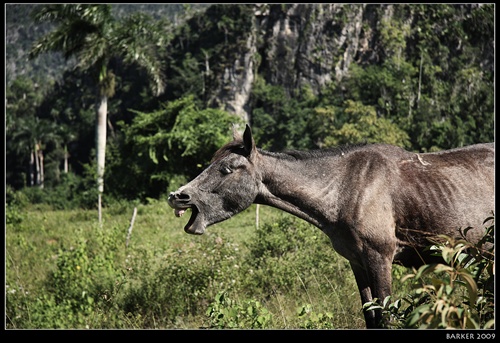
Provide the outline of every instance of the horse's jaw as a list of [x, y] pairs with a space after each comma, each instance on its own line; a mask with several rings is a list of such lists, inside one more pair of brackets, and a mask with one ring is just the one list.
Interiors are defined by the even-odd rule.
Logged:
[[[202, 215], [196, 206], [191, 206], [191, 215], [189, 220], [187, 224], [185, 225], [184, 230], [186, 233], [196, 235], [202, 235], [206, 229], [206, 225], [203, 214]], [[186, 209], [176, 209], [174, 214], [178, 217], [180, 217], [185, 213]]]
[[176, 201], [169, 198], [168, 204], [174, 209], [174, 213], [176, 217], [182, 217], [186, 213], [188, 209], [191, 209], [191, 215], [189, 220], [187, 224], [185, 225], [184, 230], [187, 233], [192, 234], [199, 235], [203, 234], [207, 225], [204, 222], [204, 216], [200, 212], [197, 207], [191, 204], [184, 203], [180, 203]]

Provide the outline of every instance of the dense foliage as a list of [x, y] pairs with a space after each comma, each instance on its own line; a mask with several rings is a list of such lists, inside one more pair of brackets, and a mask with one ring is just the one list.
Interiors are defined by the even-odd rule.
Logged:
[[[121, 198], [142, 200], [160, 197], [181, 182], [196, 175], [199, 167], [207, 164], [216, 148], [231, 136], [231, 124], [239, 122], [235, 114], [222, 111], [214, 90], [221, 91], [222, 79], [233, 60], [245, 52], [244, 47], [252, 34], [257, 35], [256, 76], [251, 87], [247, 106], [258, 146], [278, 150], [290, 148], [309, 149], [362, 141], [391, 143], [416, 151], [432, 151], [494, 140], [494, 120], [493, 5], [453, 5], [403, 4], [393, 6], [390, 16], [383, 5], [368, 5], [365, 11], [378, 21], [365, 20], [360, 37], [373, 37], [375, 46], [360, 51], [345, 77], [316, 91], [307, 87], [295, 88], [267, 78], [272, 62], [264, 50], [269, 42], [255, 30], [252, 5], [219, 5], [200, 7], [195, 11], [189, 6], [164, 7], [145, 6], [112, 8], [118, 21], [146, 17], [124, 15], [126, 10], [143, 10], [156, 15], [148, 19], [148, 30], [158, 30], [158, 50], [162, 55], [167, 87], [164, 95], [156, 98], [148, 86], [148, 77], [144, 71], [118, 58], [112, 59], [108, 68], [113, 71], [116, 93], [109, 101], [108, 137], [105, 180], [109, 186], [104, 195], [107, 202]], [[15, 189], [27, 187], [43, 187], [48, 199], [55, 188], [90, 187], [95, 177], [95, 88], [90, 74], [70, 68], [54, 79], [53, 73], [42, 73], [26, 66], [28, 76], [18, 75], [9, 66], [6, 94], [7, 184]], [[31, 41], [50, 31], [48, 26], [29, 24], [26, 6], [7, 5], [8, 43], [23, 42], [23, 47], [15, 54], [25, 54]], [[272, 13], [282, 14], [290, 5], [271, 6]], [[49, 67], [61, 67], [61, 62], [45, 61]], [[21, 22], [30, 29], [19, 36]], [[7, 43], [8, 58], [13, 51]], [[74, 198], [67, 206], [78, 205]], [[137, 29], [142, 24], [134, 20]], [[29, 63], [43, 63], [37, 59]]]
[[443, 257], [443, 263], [437, 263], [425, 265], [402, 278], [402, 282], [412, 281], [413, 292], [404, 297], [392, 302], [390, 296], [385, 299], [382, 306], [377, 304], [369, 303], [364, 305], [369, 308], [382, 308], [384, 314], [393, 327], [403, 328], [442, 329], [452, 328], [467, 329], [489, 329], [495, 327], [494, 309], [495, 304], [494, 297], [494, 217], [485, 218], [486, 231], [484, 236], [477, 244], [473, 244], [463, 239], [454, 239], [445, 235], [439, 236], [434, 239], [434, 245], [428, 247], [434, 250], [435, 254]]
[[238, 120], [224, 111], [209, 108], [201, 109], [194, 103], [192, 95], [169, 102], [160, 109], [149, 113], [134, 111], [136, 115], [133, 121], [129, 126], [120, 121], [117, 125], [124, 128], [117, 133], [120, 144], [115, 145], [108, 166], [108, 177], [106, 181], [110, 188], [109, 194], [118, 198], [127, 198], [131, 200], [147, 197], [157, 198], [164, 194], [166, 189], [178, 187], [201, 172], [207, 166], [213, 153], [232, 138], [230, 128], [233, 123], [237, 124]]

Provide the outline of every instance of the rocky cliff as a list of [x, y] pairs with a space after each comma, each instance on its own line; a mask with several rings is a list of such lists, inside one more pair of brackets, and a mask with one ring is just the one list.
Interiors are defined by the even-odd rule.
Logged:
[[377, 58], [377, 51], [373, 49], [378, 16], [391, 16], [391, 5], [341, 4], [302, 4], [276, 5], [254, 4], [253, 8], [252, 29], [247, 34], [245, 45], [223, 71], [220, 84], [214, 91], [212, 98], [212, 105], [218, 105], [248, 121], [250, 114], [247, 106], [253, 81], [257, 72], [261, 74], [269, 84], [282, 85], [290, 96], [295, 89], [307, 87], [316, 93], [329, 82], [338, 82], [347, 75], [349, 67], [355, 58], [362, 60], [372, 60]]

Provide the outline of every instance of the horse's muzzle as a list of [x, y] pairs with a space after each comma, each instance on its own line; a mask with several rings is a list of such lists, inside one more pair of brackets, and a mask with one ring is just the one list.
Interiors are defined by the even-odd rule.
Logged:
[[185, 193], [181, 192], [171, 192], [169, 195], [167, 202], [168, 201], [169, 206], [175, 209], [183, 208], [187, 208], [191, 207], [189, 203], [191, 200], [191, 196]]

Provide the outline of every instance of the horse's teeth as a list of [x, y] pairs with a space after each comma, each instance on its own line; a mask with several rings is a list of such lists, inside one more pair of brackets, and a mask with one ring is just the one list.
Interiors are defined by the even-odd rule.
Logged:
[[174, 212], [176, 217], [181, 217], [185, 212], [185, 210], [183, 209], [175, 209]]

